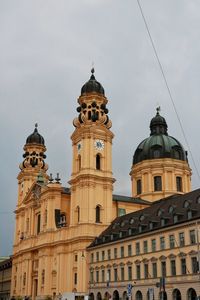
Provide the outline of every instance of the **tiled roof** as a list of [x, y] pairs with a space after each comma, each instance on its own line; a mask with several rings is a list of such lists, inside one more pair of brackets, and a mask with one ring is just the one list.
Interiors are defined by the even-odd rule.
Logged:
[[[119, 195], [113, 195], [113, 201], [128, 202], [132, 203], [146, 205], [144, 204], [148, 205], [152, 205], [150, 204], [152, 203], [146, 200], [144, 200], [140, 198], [135, 198], [127, 196]], [[62, 193], [71, 195], [71, 192], [70, 188], [64, 187], [63, 186]]]
[[113, 197], [113, 201], [129, 202], [131, 203], [142, 204], [151, 205], [151, 202], [148, 201], [140, 198], [128, 197], [130, 196], [116, 195], [114, 193]]
[[183, 195], [173, 195], [169, 197], [159, 200], [155, 202], [150, 206], [141, 210], [136, 211], [120, 217], [117, 217], [106, 230], [97, 237], [94, 240], [89, 247], [90, 248], [100, 245], [127, 238], [132, 236], [133, 237], [140, 236], [141, 234], [157, 230], [163, 228], [167, 229], [165, 228], [175, 225], [193, 220], [200, 218], [200, 188], [191, 192], [187, 193]]

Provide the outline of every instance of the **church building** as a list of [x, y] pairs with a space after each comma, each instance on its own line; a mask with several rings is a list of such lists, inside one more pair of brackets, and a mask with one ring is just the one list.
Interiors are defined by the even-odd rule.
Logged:
[[[78, 100], [77, 115], [73, 121], [74, 131], [71, 136], [72, 144], [72, 169], [68, 187], [64, 187], [60, 182], [59, 173], [55, 179], [48, 173], [48, 166], [46, 162], [46, 151], [45, 140], [39, 132], [37, 124], [32, 134], [27, 137], [24, 147], [23, 160], [20, 165], [20, 171], [18, 175], [18, 198], [15, 212], [16, 220], [12, 267], [12, 284], [11, 293], [12, 297], [27, 296], [36, 299], [55, 298], [65, 293], [70, 293], [81, 299], [88, 296], [99, 300], [112, 297], [117, 299], [128, 296], [124, 294], [128, 283], [133, 283], [137, 277], [132, 268], [136, 261], [142, 261], [150, 250], [146, 250], [144, 257], [136, 257], [132, 250], [119, 257], [113, 255], [117, 244], [120, 249], [129, 247], [130, 241], [137, 243], [144, 239], [145, 233], [150, 242], [160, 229], [164, 236], [169, 229], [173, 232], [181, 220], [181, 226], [192, 224], [191, 230], [195, 230], [193, 219], [197, 220], [200, 216], [198, 212], [200, 204], [200, 191], [190, 193], [191, 189], [191, 170], [188, 163], [186, 152], [178, 140], [168, 135], [168, 129], [166, 121], [160, 114], [158, 109], [155, 117], [150, 122], [150, 136], [139, 144], [134, 155], [130, 173], [132, 190], [132, 197], [113, 194], [113, 186], [115, 181], [112, 170], [112, 143], [114, 136], [111, 130], [112, 124], [108, 112], [108, 100], [101, 84], [96, 80], [93, 68], [91, 77], [83, 86]], [[157, 248], [146, 259], [159, 259], [162, 251]], [[126, 271], [121, 271], [123, 275], [119, 280], [117, 270], [123, 266], [131, 267]], [[196, 252], [190, 244], [184, 253], [190, 251], [197, 261]], [[194, 289], [189, 295], [191, 299], [198, 291]], [[158, 272], [155, 278], [166, 277]], [[168, 211], [167, 202], [174, 210]], [[142, 286], [147, 290], [147, 285], [141, 281]], [[140, 289], [140, 298], [144, 291]], [[190, 210], [191, 218], [187, 218]], [[164, 253], [165, 258], [170, 254]], [[159, 210], [163, 212], [157, 216]]]

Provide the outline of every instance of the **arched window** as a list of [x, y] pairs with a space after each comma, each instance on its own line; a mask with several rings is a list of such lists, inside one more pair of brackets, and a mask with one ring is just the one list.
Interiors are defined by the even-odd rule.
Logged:
[[77, 222], [80, 222], [80, 208], [81, 207], [77, 206]]
[[88, 120], [91, 120], [91, 111], [88, 111]]
[[176, 184], [177, 190], [178, 192], [182, 192], [182, 178], [179, 176], [177, 176], [176, 179]]
[[96, 157], [96, 169], [99, 170], [101, 169], [101, 159], [100, 154], [97, 154]]
[[155, 176], [154, 179], [154, 191], [162, 191], [162, 180], [161, 176]]
[[45, 209], [44, 218], [44, 224], [47, 225], [47, 209]]
[[98, 206], [100, 205], [96, 206], [96, 223], [100, 223], [100, 206]]
[[82, 170], [81, 169], [81, 155], [78, 155], [78, 171]]
[[142, 192], [142, 184], [141, 179], [138, 179], [137, 182], [137, 195], [141, 194]]
[[45, 281], [45, 270], [43, 268], [42, 273], [41, 280], [41, 284], [44, 285]]
[[40, 232], [41, 222], [41, 216], [39, 213], [37, 216], [37, 234], [41, 233]]
[[23, 286], [27, 285], [26, 284], [26, 273], [24, 273], [23, 278]]

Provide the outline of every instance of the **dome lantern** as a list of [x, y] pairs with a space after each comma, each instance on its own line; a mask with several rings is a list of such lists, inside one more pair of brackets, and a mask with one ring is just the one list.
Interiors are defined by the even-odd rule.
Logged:
[[38, 126], [38, 125], [36, 122], [34, 132], [30, 135], [28, 136], [26, 140], [26, 144], [36, 144], [45, 145], [45, 143], [44, 139], [39, 133], [37, 128]]
[[104, 89], [101, 84], [97, 81], [94, 75], [95, 70], [94, 69], [93, 67], [91, 70], [91, 72], [92, 74], [89, 80], [90, 81], [88, 81], [82, 86], [81, 91], [81, 95], [82, 95], [94, 92], [99, 94], [104, 95]]

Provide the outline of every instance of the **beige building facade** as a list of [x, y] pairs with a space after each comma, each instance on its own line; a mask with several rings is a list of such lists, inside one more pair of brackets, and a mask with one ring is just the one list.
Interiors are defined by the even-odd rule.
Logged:
[[8, 300], [10, 299], [11, 283], [12, 265], [12, 259], [9, 257], [0, 257], [0, 300]]
[[[111, 285], [118, 287], [119, 283], [112, 278], [96, 280], [91, 281], [91, 268], [108, 268], [103, 264], [99, 265], [99, 261], [91, 262], [90, 257], [93, 252], [92, 248], [87, 248], [91, 244], [95, 247], [101, 247], [100, 245], [93, 245], [102, 232], [107, 232], [114, 221], [133, 213], [152, 208], [156, 200], [176, 194], [184, 195], [190, 191], [191, 172], [187, 159], [187, 155], [181, 144], [167, 133], [167, 125], [165, 119], [157, 112], [150, 125], [151, 132], [150, 137], [138, 146], [134, 155], [130, 176], [131, 174], [132, 193], [131, 197], [112, 194], [115, 180], [112, 171], [112, 146], [114, 135], [111, 130], [112, 124], [109, 118], [108, 103], [103, 87], [96, 79], [92, 70], [91, 78], [82, 86], [80, 98], [78, 98], [77, 117], [73, 120], [74, 130], [71, 137], [72, 143], [72, 170], [68, 188], [61, 185], [59, 174], [54, 179], [52, 174], [48, 174], [48, 166], [46, 162], [46, 148], [44, 139], [39, 132], [36, 124], [34, 131], [26, 140], [23, 157], [18, 178], [18, 198], [15, 212], [16, 216], [15, 236], [14, 241], [11, 296], [16, 297], [23, 297], [27, 296], [33, 299], [57, 298], [64, 293], [69, 293], [81, 298], [88, 295], [96, 297], [99, 291], [104, 299], [111, 294]], [[116, 236], [120, 237], [118, 243], [128, 243], [124, 238], [125, 231], [121, 229], [120, 234], [114, 234], [111, 243], [111, 247]], [[122, 258], [115, 264], [134, 265], [136, 260]], [[159, 262], [160, 251], [158, 256], [149, 254], [146, 259], [150, 261], [154, 256]], [[167, 250], [163, 254], [168, 263], [171, 252]], [[109, 256], [107, 260], [107, 265], [114, 265], [113, 257]], [[188, 256], [193, 246], [187, 245], [187, 251], [183, 252]], [[105, 284], [110, 288], [106, 297], [103, 289]], [[149, 280], [140, 281], [140, 285], [148, 285]], [[143, 266], [142, 258], [138, 256], [137, 260], [141, 262], [141, 273]], [[126, 283], [131, 281], [124, 277]], [[104, 252], [107, 253], [109, 249], [105, 248]], [[110, 233], [104, 239], [109, 239]], [[113, 249], [109, 248], [111, 256]], [[134, 272], [131, 278], [135, 280]], [[103, 274], [108, 277], [108, 272]], [[107, 247], [104, 243], [102, 247]], [[158, 279], [160, 274], [158, 270]], [[177, 253], [173, 254], [178, 257]]]
[[88, 249], [89, 253], [90, 269], [90, 294], [92, 299], [108, 299], [111, 297], [114, 299], [127, 299], [129, 291], [127, 287], [131, 284], [130, 295], [134, 299], [140, 300], [145, 299], [184, 299], [182, 300], [196, 299], [200, 294], [200, 277], [198, 263], [199, 255], [200, 205], [200, 189], [186, 194], [178, 196], [174, 196], [161, 200], [157, 201], [150, 207], [121, 217], [114, 220], [107, 230], [98, 237], [94, 241]]

